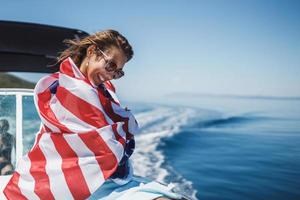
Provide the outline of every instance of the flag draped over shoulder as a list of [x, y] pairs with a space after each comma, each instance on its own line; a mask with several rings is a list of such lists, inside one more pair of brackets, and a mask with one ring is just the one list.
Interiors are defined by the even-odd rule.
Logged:
[[60, 64], [60, 71], [51, 75], [45, 77], [38, 82], [35, 88], [34, 93], [35, 104], [42, 122], [40, 130], [36, 137], [35, 143], [31, 150], [23, 157], [18, 162], [15, 172], [9, 182], [4, 191], [5, 196], [10, 200], [20, 200], [27, 199], [31, 200], [42, 199], [50, 200], [55, 199], [59, 200], [86, 199], [96, 190], [114, 173], [123, 157], [127, 140], [133, 140], [133, 136], [138, 129], [137, 121], [129, 110], [122, 107], [115, 93], [115, 89], [111, 82], [107, 81], [99, 87], [95, 88], [90, 83], [83, 75], [74, 63], [71, 58], [68, 58]]

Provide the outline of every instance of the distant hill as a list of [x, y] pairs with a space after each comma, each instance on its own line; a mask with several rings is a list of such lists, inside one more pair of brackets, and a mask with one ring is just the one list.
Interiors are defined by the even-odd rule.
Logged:
[[6, 73], [0, 73], [0, 88], [28, 88], [33, 89], [35, 87], [35, 83], [30, 82], [22, 79], [13, 75]]

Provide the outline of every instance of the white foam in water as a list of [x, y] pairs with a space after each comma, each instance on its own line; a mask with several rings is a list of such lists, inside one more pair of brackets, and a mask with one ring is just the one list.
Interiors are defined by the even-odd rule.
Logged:
[[165, 158], [162, 152], [157, 148], [162, 138], [171, 137], [175, 134], [179, 132], [181, 126], [187, 124], [197, 113], [194, 109], [188, 108], [159, 107], [150, 111], [142, 113], [136, 115], [137, 120], [140, 126], [141, 132], [140, 134], [136, 135], [136, 148], [132, 158], [136, 175], [149, 177], [156, 180], [160, 182], [166, 182], [166, 178], [169, 176], [176, 176], [172, 181], [175, 186], [175, 190], [181, 193], [186, 194], [196, 200], [196, 190], [192, 186], [192, 182], [185, 179], [177, 172], [170, 166], [164, 166]]
[[142, 130], [141, 133], [145, 132], [145, 131], [149, 132], [149, 130], [147, 129], [144, 131], [145, 126], [149, 125], [149, 124], [154, 122], [163, 120], [165, 118], [172, 116], [174, 113], [175, 112], [170, 109], [161, 107], [157, 108], [156, 108], [151, 111], [137, 114], [136, 117], [138, 120], [140, 129]]

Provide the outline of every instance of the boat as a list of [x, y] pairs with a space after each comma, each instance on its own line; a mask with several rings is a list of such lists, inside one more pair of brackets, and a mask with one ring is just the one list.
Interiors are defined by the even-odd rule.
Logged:
[[[66, 39], [77, 39], [89, 35], [87, 32], [80, 30], [70, 28], [31, 23], [8, 21], [0, 21], [0, 72], [24, 72], [47, 73], [52, 73], [58, 71], [59, 65], [55, 62], [59, 52], [63, 51], [66, 47], [62, 41]], [[34, 143], [35, 135], [39, 128], [39, 117], [34, 108], [33, 93], [33, 89], [27, 88], [0, 88], [0, 120], [9, 122], [9, 127], [6, 131], [13, 135], [14, 139], [14, 143], [11, 147], [10, 157], [9, 161], [14, 168], [17, 162], [22, 156], [26, 154]], [[171, 185], [168, 186], [146, 178], [134, 176], [132, 181], [128, 184], [122, 186], [118, 186], [112, 182], [108, 181], [88, 199], [92, 200], [101, 199], [105, 200], [114, 199], [154, 199], [159, 195], [165, 199], [189, 199], [172, 191]], [[0, 176], [0, 199], [6, 200], [3, 190], [11, 177], [12, 170], [8, 171]], [[140, 196], [148, 192], [148, 196]]]

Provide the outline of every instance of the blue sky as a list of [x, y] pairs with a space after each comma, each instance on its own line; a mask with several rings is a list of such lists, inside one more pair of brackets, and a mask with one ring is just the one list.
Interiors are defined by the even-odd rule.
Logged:
[[[125, 35], [134, 48], [135, 56], [125, 67], [126, 76], [119, 80], [115, 81], [120, 95], [129, 100], [155, 99], [164, 95], [176, 92], [245, 95], [282, 96], [300, 96], [300, 1], [282, 0], [222, 0], [190, 1], [186, 0], [154, 1], [65, 1], [1, 1], [0, 12], [0, 20], [8, 20], [39, 23], [82, 29], [90, 33], [109, 28], [115, 29]], [[25, 77], [32, 79], [29, 75]]]

